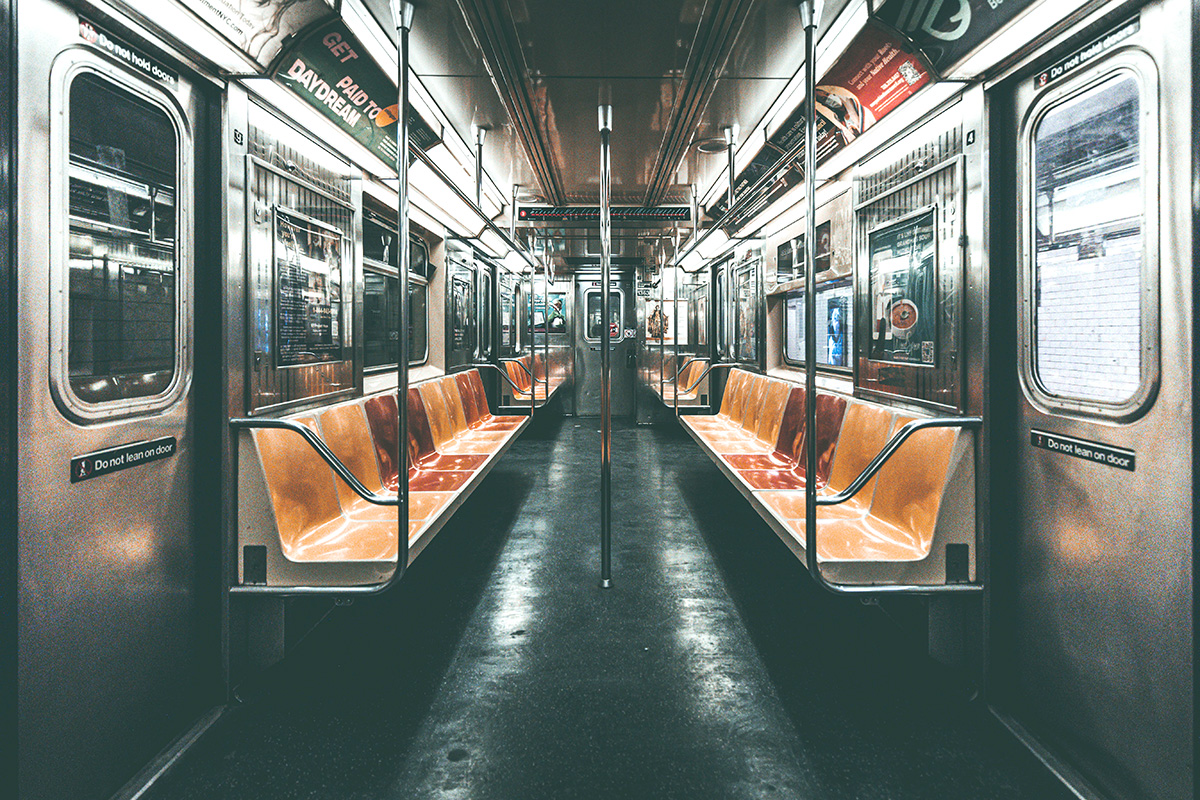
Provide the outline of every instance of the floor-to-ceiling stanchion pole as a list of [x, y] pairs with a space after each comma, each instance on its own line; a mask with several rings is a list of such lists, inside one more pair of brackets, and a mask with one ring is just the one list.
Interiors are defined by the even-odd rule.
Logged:
[[610, 387], [611, 351], [613, 339], [610, 321], [610, 293], [611, 251], [610, 142], [612, 119], [612, 105], [600, 105], [599, 110], [600, 154], [600, 233], [601, 255], [601, 374], [600, 378], [601, 424], [601, 588], [610, 588], [612, 584], [611, 573], [611, 400]]
[[396, 460], [400, 475], [397, 486], [397, 533], [398, 539], [397, 570], [400, 574], [407, 568], [409, 557], [408, 517], [409, 505], [408, 466], [408, 421], [407, 406], [409, 382], [409, 305], [408, 300], [410, 267], [408, 162], [409, 154], [409, 116], [407, 112], [409, 93], [409, 37], [414, 15], [414, 4], [403, 0], [392, 0], [391, 8], [398, 35], [398, 77], [397, 138], [398, 152], [396, 165], [398, 181], [397, 190], [398, 251], [397, 256], [399, 290], [396, 380], [397, 378], [398, 438]]
[[[816, 393], [815, 388], [816, 330], [815, 298], [816, 200], [816, 128], [815, 105], [816, 81], [815, 58], [815, 35], [821, 3], [816, 0], [800, 0], [799, 7], [805, 34], [805, 138], [806, 229], [804, 249], [805, 289], [805, 365], [806, 431], [816, 431]], [[816, 435], [805, 436], [805, 460], [807, 480], [805, 491], [805, 516], [806, 564], [811, 574], [817, 576], [819, 568], [817, 554], [817, 519], [816, 488], [817, 460]]]

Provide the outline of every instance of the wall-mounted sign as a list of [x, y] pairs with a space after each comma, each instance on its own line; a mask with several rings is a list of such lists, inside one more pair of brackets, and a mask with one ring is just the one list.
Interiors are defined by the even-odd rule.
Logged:
[[869, 281], [868, 294], [871, 305], [871, 322], [869, 356], [870, 360], [909, 363], [930, 366], [936, 365], [936, 291], [937, 275], [936, 208], [930, 208], [875, 229], [868, 234]]
[[282, 367], [343, 360], [344, 325], [343, 320], [342, 252], [344, 237], [337, 229], [301, 215], [276, 208], [274, 254], [276, 274], [276, 365]]
[[178, 73], [165, 67], [155, 58], [147, 54], [142, 50], [87, 19], [79, 17], [79, 32], [82, 39], [108, 53], [115, 58], [171, 88], [176, 88], [178, 83]]
[[1035, 447], [1112, 467], [1129, 471], [1135, 471], [1136, 463], [1135, 451], [1039, 430], [1031, 429], [1030, 434], [1031, 444]]
[[206, 23], [231, 44], [265, 69], [279, 53], [283, 43], [290, 37], [323, 18], [334, 15], [333, 3], [328, 0], [176, 0]]
[[[525, 221], [565, 222], [600, 222], [600, 207], [585, 207], [558, 206], [550, 207], [527, 206], [518, 209], [518, 220]], [[686, 206], [665, 206], [661, 207], [615, 207], [610, 210], [611, 221], [636, 221], [659, 222], [686, 221], [690, 219], [690, 209]]]
[[[379, 68], [340, 18], [318, 26], [300, 39], [280, 60], [274, 77], [276, 81], [289, 89], [389, 165], [394, 165], [398, 154], [397, 133], [397, 90], [391, 78]], [[412, 146], [426, 150], [441, 140], [441, 133], [430, 127], [410, 105], [408, 111]]]
[[125, 445], [71, 458], [70, 466], [70, 482], [75, 483], [173, 456], [177, 449], [177, 441], [173, 436]]
[[1108, 33], [1094, 40], [1087, 45], [1038, 75], [1036, 83], [1039, 89], [1090, 62], [1138, 32], [1140, 28], [1140, 17], [1134, 17]]
[[885, 0], [875, 14], [879, 20], [906, 34], [920, 47], [937, 71], [942, 72], [962, 59], [1032, 4], [1032, 0]]

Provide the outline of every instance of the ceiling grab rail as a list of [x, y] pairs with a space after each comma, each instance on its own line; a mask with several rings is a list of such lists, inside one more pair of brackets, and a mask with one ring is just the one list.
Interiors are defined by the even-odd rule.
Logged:
[[[799, 0], [798, 4], [805, 35], [805, 138], [806, 229], [804, 247], [805, 291], [805, 388], [806, 394], [805, 423], [807, 431], [816, 431], [816, 311], [815, 305], [816, 193], [816, 120], [814, 99], [816, 95], [815, 34], [822, 4], [821, 0]], [[982, 591], [982, 585], [977, 583], [924, 585], [912, 584], [872, 584], [850, 585], [831, 582], [822, 574], [818, 557], [818, 505], [837, 505], [857, 493], [912, 434], [925, 428], [944, 427], [976, 427], [982, 424], [980, 417], [920, 420], [908, 423], [888, 443], [847, 489], [837, 495], [824, 498], [817, 498], [815, 479], [805, 482], [805, 559], [809, 574], [820, 587], [832, 593], [849, 595], [974, 593]], [[805, 436], [805, 475], [817, 475], [817, 436]]]
[[611, 406], [610, 381], [612, 335], [610, 318], [611, 230], [611, 182], [610, 140], [612, 125], [612, 106], [603, 102], [598, 108], [600, 140], [600, 200], [601, 290], [601, 373], [600, 377], [601, 421], [601, 574], [600, 587], [611, 588]]
[[[238, 418], [229, 421], [234, 428], [284, 428], [298, 432], [355, 492], [369, 501], [379, 505], [395, 505], [397, 509], [397, 561], [392, 574], [382, 582], [360, 586], [340, 587], [303, 585], [285, 586], [255, 585], [235, 585], [230, 587], [231, 594], [287, 596], [364, 596], [385, 592], [401, 580], [407, 570], [409, 559], [408, 522], [409, 500], [408, 475], [408, 438], [407, 399], [409, 378], [407, 353], [409, 348], [408, 303], [403, 300], [398, 303], [397, 398], [398, 431], [396, 461], [398, 468], [397, 494], [394, 498], [372, 494], [308, 427], [287, 420]], [[408, 185], [409, 117], [407, 113], [397, 113], [397, 198], [398, 242], [409, 241], [409, 189]], [[398, 36], [398, 109], [407, 109], [410, 86], [408, 68], [410, 51], [409, 38], [415, 7], [406, 0], [392, 0], [391, 9]], [[398, 247], [398, 271], [400, 298], [407, 298], [411, 255], [410, 247]], [[414, 152], [424, 155], [418, 147]]]

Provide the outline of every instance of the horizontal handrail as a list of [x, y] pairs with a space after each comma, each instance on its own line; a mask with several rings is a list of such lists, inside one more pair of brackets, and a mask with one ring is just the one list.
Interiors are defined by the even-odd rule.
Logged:
[[[970, 594], [983, 592], [983, 585], [978, 583], [914, 584], [846, 584], [832, 582], [825, 577], [821, 569], [817, 553], [819, 525], [805, 526], [805, 562], [811, 577], [822, 588], [834, 594], [848, 595], [905, 594], [911, 595]], [[846, 501], [860, 490], [881, 468], [910, 435], [927, 428], [954, 427], [977, 429], [983, 424], [980, 417], [948, 417], [913, 421], [901, 428], [851, 484], [841, 493], [824, 498], [818, 496], [814, 498], [817, 505], [835, 505]], [[801, 492], [816, 491], [814, 480]]]
[[685, 361], [681, 367], [677, 366], [675, 370], [675, 374], [669, 378], [665, 378], [663, 382], [670, 383], [677, 383], [679, 375], [682, 373], [693, 363], [701, 361], [707, 361], [708, 357], [692, 357]]
[[239, 429], [284, 429], [299, 434], [352, 490], [362, 498], [375, 505], [394, 506], [398, 505], [398, 495], [384, 494], [376, 494], [363, 485], [329, 448], [311, 428], [290, 420], [263, 418], [234, 418], [229, 421], [231, 427]]
[[747, 365], [737, 362], [720, 362], [718, 363], [710, 364], [692, 384], [684, 389], [684, 392], [690, 392], [695, 388], [714, 370], [726, 368], [741, 368], [746, 369]]
[[532, 381], [533, 377], [532, 369], [521, 362], [519, 358], [502, 358], [498, 360], [501, 363], [515, 363], [523, 369]]
[[933, 428], [958, 427], [966, 429], [975, 429], [982, 425], [982, 419], [978, 417], [947, 417], [911, 421], [902, 427], [863, 470], [843, 491], [833, 495], [818, 496], [816, 503], [820, 506], [829, 506], [841, 504], [851, 499], [878, 473], [883, 466], [907, 439], [918, 431]]
[[[524, 392], [509, 377], [506, 371], [502, 369], [497, 365], [489, 362], [475, 363], [456, 371], [465, 371], [474, 368], [478, 368], [485, 367], [497, 370], [502, 379], [513, 389], [514, 393]], [[531, 391], [530, 404], [530, 412], [529, 416], [532, 416], [533, 404], [532, 392]]]

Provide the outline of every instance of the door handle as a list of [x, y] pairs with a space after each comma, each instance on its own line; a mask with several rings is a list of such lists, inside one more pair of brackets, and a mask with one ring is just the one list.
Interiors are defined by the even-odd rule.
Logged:
[[636, 356], [634, 351], [630, 349], [631, 350], [627, 350], [626, 357], [626, 368], [636, 368]]

